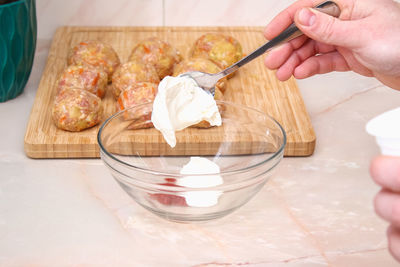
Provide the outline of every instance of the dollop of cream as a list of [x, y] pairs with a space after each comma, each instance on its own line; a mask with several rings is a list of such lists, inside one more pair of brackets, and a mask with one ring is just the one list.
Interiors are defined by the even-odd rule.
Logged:
[[187, 76], [180, 76], [176, 77], [166, 76], [160, 83], [158, 87], [158, 92], [154, 100], [151, 120], [155, 128], [159, 130], [163, 135], [167, 143], [172, 147], [176, 147], [176, 139], [175, 132], [196, 124], [204, 120], [209, 122], [213, 126], [220, 126], [222, 122], [218, 108], [212, 95], [206, 92], [201, 88], [197, 84], [193, 79]]
[[[187, 175], [177, 180], [177, 185], [195, 189], [211, 187], [221, 185], [223, 181], [222, 177], [217, 173], [220, 173], [220, 169], [218, 165], [212, 161], [202, 157], [191, 157], [189, 162], [181, 168], [180, 174]], [[220, 196], [223, 192], [216, 190], [205, 190], [201, 191], [191, 191], [183, 193], [183, 197], [184, 197], [188, 206], [195, 207], [210, 207], [216, 205]], [[195, 176], [189, 176], [191, 175], [197, 175]]]

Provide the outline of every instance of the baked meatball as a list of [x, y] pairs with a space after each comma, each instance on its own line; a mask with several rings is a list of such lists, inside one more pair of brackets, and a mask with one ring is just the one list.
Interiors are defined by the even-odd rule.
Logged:
[[159, 78], [155, 68], [151, 65], [138, 61], [130, 61], [119, 66], [113, 75], [112, 80], [112, 91], [115, 98], [117, 100], [121, 92], [138, 82], [144, 82], [159, 83]]
[[[174, 69], [173, 76], [177, 76], [186, 72], [194, 71], [198, 71], [208, 73], [214, 74], [215, 73], [219, 73], [222, 69], [216, 65], [216, 64], [209, 60], [205, 58], [191, 58], [189, 59], [183, 60], [183, 61], [176, 65]], [[225, 92], [227, 85], [227, 79], [226, 77], [217, 82], [216, 86], [216, 90], [220, 90], [223, 94]]]
[[237, 40], [230, 36], [214, 33], [208, 33], [203, 35], [195, 41], [190, 53], [190, 57], [203, 57], [208, 59], [212, 61], [216, 64], [221, 68], [224, 69], [230, 66], [239, 60], [243, 57], [241, 44]]
[[61, 129], [74, 132], [81, 131], [96, 125], [100, 122], [102, 115], [102, 110], [101, 99], [97, 96], [85, 90], [74, 88], [66, 88], [59, 92], [55, 99], [52, 111], [52, 117], [56, 126]]
[[173, 71], [174, 65], [180, 62], [183, 59], [178, 50], [177, 50], [168, 43], [157, 38], [153, 37], [141, 42], [134, 47], [128, 61], [138, 60], [154, 66], [159, 76], [160, 80], [164, 78], [165, 76], [172, 75]]
[[81, 42], [70, 50], [68, 57], [68, 63], [69, 65], [73, 64], [82, 65], [86, 64], [103, 69], [108, 75], [108, 81], [112, 81], [111, 80], [112, 75], [115, 70], [120, 64], [120, 60], [117, 54], [113, 48], [109, 45], [102, 43], [98, 41], [89, 41], [85, 42]]
[[[153, 102], [157, 93], [158, 85], [159, 84], [146, 82], [141, 82], [135, 84], [121, 93], [117, 101], [118, 105], [118, 111], [123, 110], [133, 106], [148, 103]], [[128, 120], [132, 120], [132, 124], [130, 124], [129, 129], [137, 129], [148, 128], [153, 127], [151, 120], [152, 107], [147, 106], [140, 109], [136, 109], [135, 112], [129, 111], [124, 114], [124, 118]]]
[[101, 98], [103, 98], [105, 94], [107, 86], [108, 78], [107, 74], [104, 70], [88, 65], [69, 65], [63, 72], [57, 82], [57, 92], [59, 92], [63, 89], [68, 88], [79, 88], [90, 92], [96, 95]]

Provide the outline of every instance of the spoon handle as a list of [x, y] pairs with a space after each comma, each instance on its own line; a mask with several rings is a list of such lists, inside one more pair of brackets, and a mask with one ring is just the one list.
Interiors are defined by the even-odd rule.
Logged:
[[[219, 76], [224, 77], [232, 73], [242, 66], [256, 58], [264, 53], [271, 48], [277, 46], [281, 44], [289, 41], [303, 34], [297, 27], [293, 22], [292, 24], [281, 33], [277, 36], [266, 43], [254, 51], [246, 57], [243, 58], [237, 62], [221, 72]], [[332, 1], [327, 1], [322, 3], [315, 7], [317, 10], [332, 16], [335, 17], [339, 17], [340, 13], [340, 8]]]

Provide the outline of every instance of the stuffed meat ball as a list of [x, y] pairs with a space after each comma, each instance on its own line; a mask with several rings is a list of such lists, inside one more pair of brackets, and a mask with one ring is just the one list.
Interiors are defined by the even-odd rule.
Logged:
[[98, 124], [101, 120], [103, 109], [102, 111], [101, 99], [97, 96], [87, 91], [77, 88], [67, 88], [60, 91], [57, 95], [55, 99], [52, 111], [52, 118], [56, 126], [61, 129], [69, 131], [76, 132], [92, 127]]
[[242, 58], [243, 56], [241, 44], [237, 40], [230, 36], [217, 33], [207, 33], [198, 38], [195, 42], [190, 52], [190, 57], [203, 57], [208, 59], [218, 65], [221, 69], [225, 69]]
[[172, 46], [168, 43], [164, 41], [154, 37], [144, 40], [139, 43], [134, 47], [128, 61], [140, 61], [154, 66], [158, 74], [160, 80], [168, 75], [172, 75], [175, 64], [179, 63], [183, 59], [179, 52]]
[[[124, 110], [130, 107], [151, 102], [153, 102], [157, 93], [158, 84], [154, 83], [144, 82], [140, 82], [133, 85], [129, 88], [123, 91], [120, 95], [117, 102], [119, 111]], [[154, 127], [151, 121], [151, 116], [152, 110], [149, 106], [138, 109], [135, 109], [135, 112], [131, 111], [127, 111], [124, 115], [124, 118], [128, 120], [132, 120], [132, 124], [128, 127], [131, 129], [138, 129]]]
[[88, 65], [69, 65], [63, 72], [57, 82], [57, 93], [66, 88], [78, 88], [87, 91], [96, 95], [101, 98], [103, 98], [105, 94], [108, 82], [108, 78], [107, 74], [104, 70]]
[[112, 78], [112, 91], [116, 100], [121, 95], [119, 94], [128, 88], [132, 87], [135, 83], [142, 82], [148, 82], [158, 84], [160, 80], [158, 75], [155, 69], [152, 65], [146, 64], [140, 61], [130, 61], [119, 66], [115, 72]]
[[68, 57], [68, 64], [83, 65], [87, 64], [102, 69], [107, 73], [108, 77], [108, 81], [112, 81], [111, 80], [112, 75], [115, 70], [120, 64], [120, 60], [117, 54], [113, 48], [109, 45], [98, 41], [89, 41], [85, 42], [81, 42], [70, 50]]

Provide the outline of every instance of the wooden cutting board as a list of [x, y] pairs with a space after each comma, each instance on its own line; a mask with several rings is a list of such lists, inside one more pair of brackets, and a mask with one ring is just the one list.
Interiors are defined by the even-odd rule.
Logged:
[[[61, 27], [57, 31], [53, 39], [47, 62], [38, 89], [27, 127], [24, 143], [26, 155], [33, 158], [88, 158], [99, 157], [99, 148], [97, 142], [97, 134], [99, 126], [80, 132], [72, 133], [55, 128], [51, 118], [51, 108], [55, 92], [55, 82], [65, 67], [68, 50], [77, 43], [87, 40], [99, 40], [110, 44], [117, 51], [122, 63], [126, 61], [134, 45], [147, 37], [156, 36], [169, 42], [178, 49], [186, 57], [191, 46], [198, 37], [207, 32], [218, 32], [230, 35], [237, 39], [242, 45], [245, 54], [249, 53], [265, 42], [261, 27]], [[228, 89], [224, 96], [224, 100], [253, 107], [267, 113], [281, 123], [287, 134], [287, 145], [285, 149], [285, 156], [307, 156], [313, 154], [316, 138], [312, 125], [296, 83], [293, 78], [286, 82], [281, 82], [276, 79], [273, 71], [267, 70], [263, 64], [263, 56], [241, 68], [237, 73], [228, 83]], [[103, 102], [105, 113], [104, 120], [116, 111], [115, 101], [109, 91]], [[148, 147], [158, 147], [149, 140], [160, 140], [141, 138], [141, 143], [137, 146]], [[183, 154], [197, 154], [190, 149], [200, 146], [199, 144], [189, 143], [184, 146], [187, 151], [183, 151]], [[145, 129], [141, 133], [157, 131], [154, 129]], [[203, 152], [207, 155], [207, 146], [202, 145]], [[153, 149], [152, 155], [156, 154]]]

